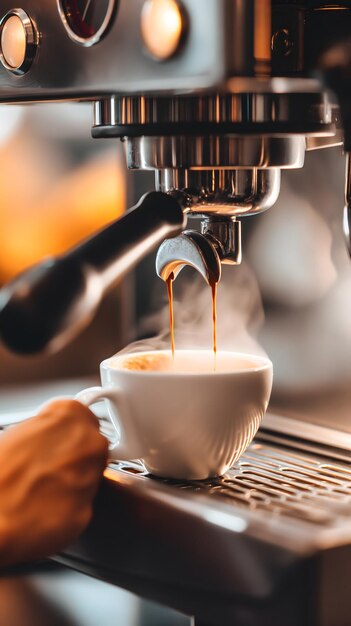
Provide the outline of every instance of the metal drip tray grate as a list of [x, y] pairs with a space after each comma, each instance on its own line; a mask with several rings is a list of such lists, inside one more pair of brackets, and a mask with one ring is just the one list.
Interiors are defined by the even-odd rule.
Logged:
[[269, 512], [270, 516], [283, 516], [326, 527], [335, 526], [336, 521], [351, 517], [351, 468], [345, 463], [331, 460], [324, 457], [269, 444], [255, 442], [225, 476], [201, 482], [194, 481], [180, 482], [149, 477], [140, 463], [121, 463], [114, 466], [120, 471], [136, 474], [143, 478], [151, 479], [168, 485], [173, 488], [193, 493], [199, 493], [231, 502], [236, 506], [259, 512]]

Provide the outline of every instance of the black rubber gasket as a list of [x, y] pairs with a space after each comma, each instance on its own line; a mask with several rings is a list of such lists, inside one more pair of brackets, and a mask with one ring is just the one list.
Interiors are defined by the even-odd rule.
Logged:
[[179, 123], [170, 123], [135, 125], [108, 125], [94, 126], [92, 129], [92, 138], [116, 138], [150, 136], [187, 136], [236, 135], [296, 135], [335, 134], [335, 124], [308, 123], [310, 124], [299, 121], [293, 122], [255, 123]]

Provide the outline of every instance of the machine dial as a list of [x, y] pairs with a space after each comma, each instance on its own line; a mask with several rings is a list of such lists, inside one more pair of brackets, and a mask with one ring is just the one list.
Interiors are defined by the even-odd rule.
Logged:
[[65, 27], [71, 39], [85, 46], [90, 46], [100, 41], [110, 25], [116, 9], [117, 4], [117, 0], [58, 0], [58, 7]]

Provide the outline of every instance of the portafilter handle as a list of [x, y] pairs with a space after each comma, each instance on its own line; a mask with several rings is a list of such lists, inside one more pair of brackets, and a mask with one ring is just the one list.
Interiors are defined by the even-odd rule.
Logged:
[[152, 192], [145, 195], [136, 206], [124, 214], [122, 218], [111, 224], [92, 237], [70, 250], [67, 254], [54, 258], [50, 258], [26, 271], [0, 291], [0, 337], [7, 347], [18, 353], [29, 354], [46, 350], [55, 351], [62, 348], [90, 322], [105, 293], [110, 289], [147, 254], [167, 237], [171, 237], [180, 233], [184, 227], [186, 219], [180, 204], [175, 198], [161, 192]]

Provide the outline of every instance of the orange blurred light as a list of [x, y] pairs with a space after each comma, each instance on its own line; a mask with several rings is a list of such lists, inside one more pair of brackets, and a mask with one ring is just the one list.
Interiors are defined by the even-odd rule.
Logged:
[[25, 29], [21, 18], [16, 15], [13, 15], [7, 19], [2, 29], [1, 40], [1, 50], [5, 63], [10, 67], [15, 69], [19, 68], [23, 65], [26, 55], [27, 42]]
[[0, 167], [2, 174], [2, 183], [0, 187], [0, 283], [6, 282], [25, 269], [46, 257], [61, 254], [81, 240], [98, 230], [106, 224], [120, 217], [125, 207], [126, 199], [126, 186], [123, 166], [119, 164], [115, 153], [108, 153], [93, 159], [69, 172], [62, 175], [62, 165], [55, 154], [43, 144], [20, 133], [0, 150]]
[[141, 21], [141, 31], [144, 44], [146, 48], [154, 58], [161, 61], [166, 60], [175, 54], [180, 44], [184, 26], [182, 14], [178, 3], [174, 0], [146, 0], [142, 10]]

